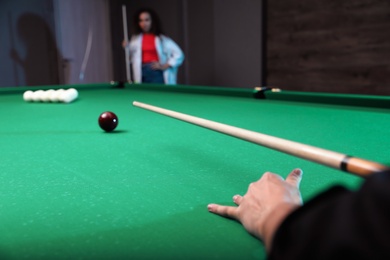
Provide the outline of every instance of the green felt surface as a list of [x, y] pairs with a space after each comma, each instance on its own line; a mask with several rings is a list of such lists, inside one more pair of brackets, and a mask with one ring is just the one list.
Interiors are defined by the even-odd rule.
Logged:
[[[128, 85], [123, 89], [116, 89], [109, 85], [71, 86], [79, 89], [79, 99], [70, 104], [28, 103], [23, 101], [21, 91], [0, 91], [0, 110], [2, 114], [0, 128], [0, 146], [2, 150], [0, 169], [0, 258], [5, 259], [86, 259], [109, 258], [206, 259], [265, 259], [265, 251], [261, 243], [245, 232], [239, 223], [207, 213], [207, 204], [213, 202], [232, 205], [232, 195], [244, 194], [250, 182], [256, 181], [264, 171], [273, 171], [285, 177], [292, 168], [299, 167], [304, 170], [304, 178], [301, 184], [303, 199], [307, 200], [334, 184], [343, 184], [355, 189], [362, 179], [352, 175], [157, 114], [131, 106], [134, 100], [255, 131], [356, 156], [386, 164], [390, 164], [390, 109], [368, 107], [295, 102], [289, 100], [255, 99], [251, 97], [251, 91], [230, 89], [171, 87]], [[105, 111], [112, 111], [119, 116], [119, 125], [114, 133], [105, 133], [98, 126], [98, 116]]]

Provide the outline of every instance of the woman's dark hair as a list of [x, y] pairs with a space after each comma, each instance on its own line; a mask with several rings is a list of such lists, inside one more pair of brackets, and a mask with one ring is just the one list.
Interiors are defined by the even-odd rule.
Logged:
[[158, 36], [163, 33], [161, 27], [161, 23], [159, 18], [156, 12], [153, 10], [149, 8], [143, 8], [141, 9], [140, 9], [135, 13], [133, 22], [134, 24], [134, 30], [135, 34], [139, 34], [142, 33], [142, 30], [139, 25], [139, 18], [142, 12], [143, 13], [149, 13], [152, 22], [150, 32]]

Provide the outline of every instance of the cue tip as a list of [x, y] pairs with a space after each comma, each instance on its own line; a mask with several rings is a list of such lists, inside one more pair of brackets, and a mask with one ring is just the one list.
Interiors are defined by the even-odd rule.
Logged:
[[148, 104], [137, 101], [134, 101], [132, 102], [133, 106], [139, 107], [150, 106], [152, 105], [148, 105]]
[[151, 110], [151, 109], [149, 108], [153, 106], [140, 102], [136, 101], [133, 101], [132, 104], [135, 108], [136, 107], [144, 109]]

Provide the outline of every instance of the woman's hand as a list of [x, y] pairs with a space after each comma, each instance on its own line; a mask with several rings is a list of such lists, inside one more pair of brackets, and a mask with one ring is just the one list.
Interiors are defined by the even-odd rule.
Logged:
[[171, 66], [168, 64], [163, 64], [163, 65], [157, 62], [154, 62], [151, 64], [151, 68], [154, 70], [161, 70], [163, 71], [169, 68]]
[[125, 48], [128, 46], [129, 42], [128, 41], [124, 39], [122, 42], [122, 47]]

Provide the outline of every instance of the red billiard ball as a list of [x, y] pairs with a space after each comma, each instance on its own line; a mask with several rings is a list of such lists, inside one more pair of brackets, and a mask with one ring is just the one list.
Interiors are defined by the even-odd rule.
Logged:
[[107, 111], [105, 112], [103, 112], [99, 117], [98, 121], [99, 125], [104, 131], [109, 132], [113, 131], [117, 126], [118, 124], [118, 118], [113, 112]]

